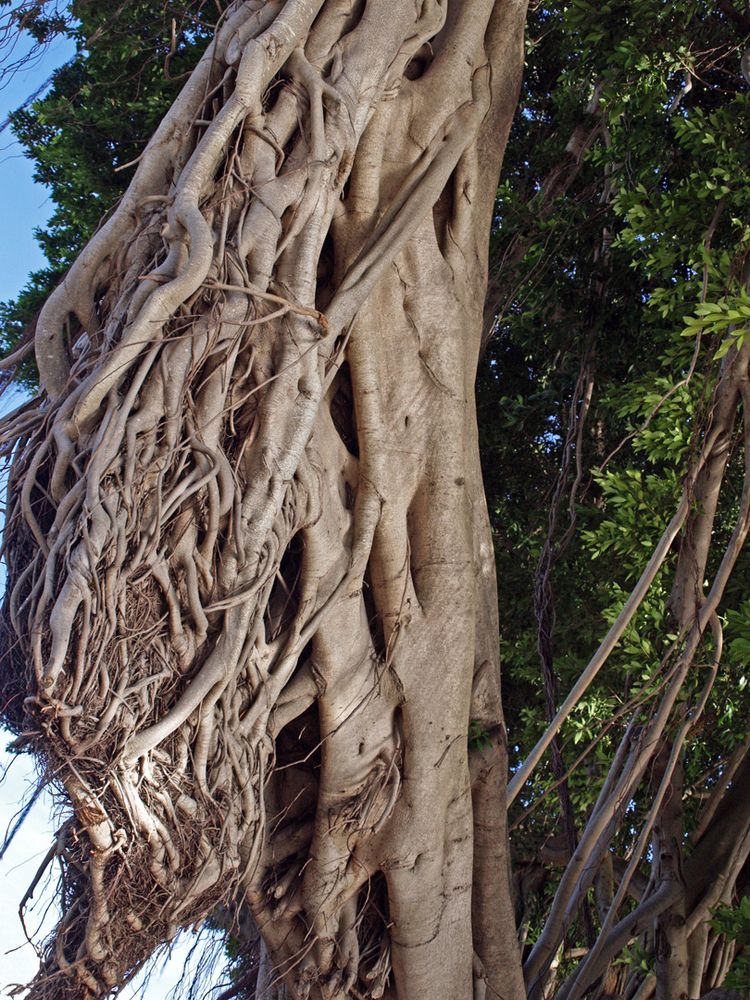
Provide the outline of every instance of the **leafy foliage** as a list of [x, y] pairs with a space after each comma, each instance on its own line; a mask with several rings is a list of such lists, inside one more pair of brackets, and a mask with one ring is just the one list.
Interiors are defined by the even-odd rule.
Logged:
[[[749, 29], [712, 2], [570, 2], [558, 5], [536, 4], [529, 22], [527, 69], [520, 108], [506, 157], [492, 250], [496, 273], [494, 331], [479, 378], [480, 425], [498, 561], [505, 696], [511, 747], [519, 762], [547, 725], [532, 589], [550, 527], [550, 505], [569, 452], [555, 546], [575, 519], [575, 528], [552, 565], [554, 670], [560, 697], [570, 690], [643, 569], [677, 502], [686, 465], [694, 451], [721, 356], [750, 336], [746, 257], [750, 243], [750, 174], [747, 153], [750, 99], [739, 65]], [[568, 780], [577, 825], [580, 830], [598, 791], [628, 704], [637, 704], [658, 683], [660, 662], [675, 634], [668, 600], [674, 555], [664, 568], [614, 655], [563, 728], [563, 759], [568, 768], [591, 748]], [[726, 758], [747, 734], [748, 595], [735, 585], [723, 617], [729, 649], [706, 719], [685, 753], [686, 827], [689, 831]], [[532, 864], [562, 833], [556, 777], [549, 765], [538, 772], [522, 793], [514, 843], [519, 862]], [[733, 455], [717, 536], [729, 530], [741, 481], [741, 457]], [[585, 415], [578, 379], [584, 369], [594, 386]], [[544, 891], [551, 892], [559, 876], [548, 868]], [[581, 925], [567, 940], [582, 945]], [[632, 803], [632, 819], [636, 820], [644, 804]]]
[[728, 989], [746, 989], [750, 980], [750, 898], [743, 896], [735, 907], [725, 906], [717, 907], [713, 916], [712, 925], [714, 929], [723, 934], [731, 941], [736, 943], [737, 955], [725, 984]]

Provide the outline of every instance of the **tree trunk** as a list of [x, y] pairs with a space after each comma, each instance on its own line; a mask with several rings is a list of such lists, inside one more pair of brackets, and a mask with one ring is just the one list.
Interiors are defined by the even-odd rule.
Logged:
[[26, 696], [25, 737], [64, 784], [76, 819], [60, 846], [67, 874], [63, 918], [31, 995], [34, 1000], [104, 996], [133, 973], [157, 945], [224, 904], [250, 907], [275, 974], [294, 998], [390, 997], [405, 1000], [524, 996], [508, 880], [505, 814], [506, 749], [500, 700], [494, 562], [480, 471], [473, 394], [487, 276], [486, 254], [497, 176], [520, 82], [524, 0], [436, 0], [395, 4], [388, 0], [250, 0], [232, 6], [212, 45], [143, 154], [128, 192], [43, 309], [35, 340], [44, 396], [5, 427], [17, 441], [7, 530], [11, 588], [5, 614], [24, 654], [13, 659], [13, 677]]

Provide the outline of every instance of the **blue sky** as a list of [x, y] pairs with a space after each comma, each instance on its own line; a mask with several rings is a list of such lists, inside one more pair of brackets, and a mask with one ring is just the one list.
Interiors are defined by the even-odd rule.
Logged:
[[[25, 283], [30, 271], [43, 265], [43, 256], [33, 236], [33, 227], [44, 225], [52, 209], [47, 191], [32, 181], [32, 163], [24, 156], [7, 128], [0, 136], [0, 217], [3, 221], [0, 243], [0, 300], [12, 299]], [[25, 982], [36, 969], [36, 957], [33, 949], [25, 940], [17, 913], [18, 904], [49, 847], [52, 830], [49, 801], [45, 799], [36, 805], [15, 841], [0, 864], [0, 911], [4, 914], [2, 947], [0, 951], [0, 992], [10, 982]], [[11, 77], [0, 90], [0, 120], [16, 108], [69, 56], [69, 46], [58, 44]], [[5, 781], [0, 786], [0, 813], [2, 834], [33, 782], [33, 768], [25, 757], [13, 761]], [[4, 749], [9, 735], [0, 730], [0, 765], [5, 769], [13, 760]], [[30, 931], [42, 924], [49, 926], [50, 913], [45, 923], [42, 908], [30, 922]], [[13, 62], [21, 54], [23, 42], [12, 53]], [[3, 399], [3, 409], [13, 402]]]
[[[13, 298], [25, 283], [30, 272], [44, 264], [44, 258], [33, 236], [34, 227], [44, 226], [53, 208], [47, 190], [32, 182], [33, 165], [23, 155], [8, 129], [0, 137], [0, 301]], [[0, 996], [7, 996], [6, 985], [29, 981], [37, 967], [37, 958], [31, 945], [26, 943], [17, 914], [18, 904], [51, 843], [55, 826], [50, 816], [51, 801], [44, 797], [35, 807], [0, 864], [0, 910], [3, 932], [0, 945]], [[47, 79], [55, 68], [72, 55], [72, 45], [65, 40], [54, 45], [0, 88], [0, 120], [17, 107]], [[0, 786], [0, 841], [18, 807], [33, 785], [33, 766], [27, 757], [14, 759], [5, 780]], [[189, 938], [177, 942], [171, 960], [154, 974], [145, 988], [138, 983], [121, 995], [126, 1000], [138, 995], [145, 1000], [163, 1000], [179, 979], [190, 942]], [[42, 886], [34, 895], [40, 902], [32, 911], [28, 922], [30, 932], [53, 926], [53, 911], [50, 907], [52, 885], [45, 892]], [[10, 736], [0, 729], [0, 768], [5, 769], [13, 758], [4, 750]], [[19, 44], [12, 55], [14, 61], [24, 51]], [[5, 574], [0, 566], [0, 588]], [[6, 412], [10, 401], [2, 400]]]
[[[23, 155], [7, 128], [0, 136], [0, 204], [2, 208], [2, 237], [0, 241], [0, 300], [6, 300], [15, 296], [25, 282], [30, 270], [43, 265], [43, 256], [33, 237], [33, 227], [45, 224], [52, 207], [46, 189], [35, 184], [32, 179], [33, 166]], [[0, 91], [0, 120], [4, 120], [9, 111], [14, 110], [49, 77], [50, 73], [72, 53], [72, 46], [65, 41], [56, 44], [31, 62], [29, 66], [15, 73]], [[20, 42], [13, 53], [13, 60], [22, 52]]]

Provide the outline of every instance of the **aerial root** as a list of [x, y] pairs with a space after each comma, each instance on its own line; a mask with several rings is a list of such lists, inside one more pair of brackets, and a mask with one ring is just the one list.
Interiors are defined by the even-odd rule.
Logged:
[[[386, 500], [380, 469], [358, 445], [387, 426], [383, 412], [366, 428], [365, 410], [384, 371], [357, 365], [370, 346], [356, 343], [353, 319], [422, 223], [488, 111], [483, 24], [477, 28], [476, 73], [405, 167], [393, 200], [385, 187], [395, 179], [375, 169], [370, 242], [359, 239], [361, 199], [344, 190], [369, 124], [388, 126], [406, 63], [445, 22], [445, 4], [366, 5], [378, 29], [378, 46], [357, 46], [356, 7], [291, 0], [233, 4], [216, 39], [140, 160], [130, 189], [47, 304], [38, 328], [37, 351], [45, 395], [11, 415], [0, 431], [0, 450], [12, 459], [5, 547], [9, 566], [7, 683], [21, 694], [12, 719], [24, 746], [42, 755], [72, 804], [75, 830], [62, 849], [61, 920], [31, 993], [32, 1000], [75, 1000], [103, 996], [132, 976], [156, 946], [217, 911], [250, 910], [296, 996], [385, 995], [391, 974], [389, 902], [379, 863], [366, 867], [358, 854], [385, 834], [402, 798], [404, 751], [396, 717], [403, 696], [392, 667], [409, 615], [376, 608], [373, 628], [368, 566]], [[339, 697], [354, 728], [368, 712], [372, 742], [352, 773], [329, 769], [328, 756], [343, 723], [323, 719]], [[339, 612], [357, 607], [353, 637], [365, 645], [328, 673], [316, 659], [322, 630]], [[347, 419], [348, 448], [331, 420], [329, 391], [345, 360], [360, 380]], [[315, 854], [323, 834], [341, 853], [329, 870]], [[344, 67], [342, 25], [353, 35]], [[379, 650], [378, 626], [389, 633]], [[423, 104], [405, 100], [415, 116]]]

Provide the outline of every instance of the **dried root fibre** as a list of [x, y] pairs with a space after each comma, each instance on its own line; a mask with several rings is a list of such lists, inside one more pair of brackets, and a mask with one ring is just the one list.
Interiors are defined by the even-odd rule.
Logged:
[[[144, 152], [128, 191], [47, 303], [38, 322], [35, 347], [44, 392], [3, 423], [4, 449], [12, 458], [10, 505], [5, 538], [11, 583], [5, 606], [7, 715], [69, 796], [74, 812], [57, 845], [64, 869], [62, 918], [30, 996], [37, 1000], [107, 996], [131, 976], [157, 945], [217, 911], [251, 916], [262, 934], [266, 983], [282, 982], [290, 998], [516, 998], [524, 995], [507, 882], [504, 788], [506, 766], [499, 686], [494, 568], [478, 458], [473, 393], [486, 283], [486, 251], [496, 180], [519, 85], [525, 4], [519, 0], [248, 0], [230, 6], [212, 43]], [[479, 750], [466, 746], [470, 717], [493, 738]]]

